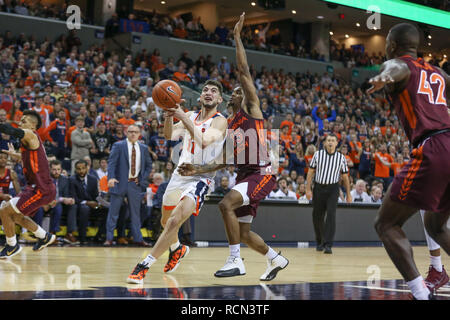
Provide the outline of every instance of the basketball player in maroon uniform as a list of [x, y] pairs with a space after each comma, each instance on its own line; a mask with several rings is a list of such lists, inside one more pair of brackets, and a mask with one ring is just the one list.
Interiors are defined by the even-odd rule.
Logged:
[[[0, 132], [16, 137], [21, 140], [21, 154], [23, 166], [23, 171], [27, 181], [27, 185], [21, 193], [17, 196], [8, 201], [4, 201], [0, 208], [0, 216], [6, 237], [6, 246], [0, 253], [0, 258], [6, 258], [14, 256], [20, 252], [21, 248], [16, 239], [15, 232], [15, 223], [34, 233], [38, 240], [32, 249], [35, 251], [40, 251], [55, 241], [56, 236], [45, 231], [30, 218], [34, 215], [39, 208], [50, 203], [55, 199], [56, 193], [56, 188], [52, 181], [49, 171], [49, 166], [44, 147], [36, 131], [41, 127], [42, 121], [40, 115], [36, 111], [25, 110], [18, 129], [6, 124], [0, 124]], [[7, 151], [3, 151], [12, 156], [17, 156], [12, 147]]]
[[414, 298], [426, 300], [433, 297], [416, 267], [411, 246], [401, 227], [419, 209], [426, 210], [424, 221], [427, 232], [443, 249], [446, 253], [450, 255], [450, 232], [446, 225], [450, 214], [450, 120], [446, 96], [449, 92], [450, 84], [450, 77], [440, 68], [432, 66], [417, 56], [420, 37], [418, 30], [411, 24], [403, 23], [392, 27], [386, 39], [386, 55], [389, 60], [382, 65], [380, 74], [369, 80], [372, 86], [367, 93], [372, 93], [385, 87], [393, 103], [397, 115], [413, 148], [410, 161], [395, 178], [388, 190], [376, 219], [375, 228], [391, 259], [407, 283]]
[[[263, 132], [263, 117], [258, 96], [250, 73], [244, 48], [240, 36], [244, 21], [245, 13], [243, 13], [234, 29], [236, 48], [237, 67], [241, 86], [234, 89], [229, 105], [233, 106], [233, 113], [228, 120], [228, 128], [232, 133], [227, 136], [235, 141], [234, 152], [234, 162], [238, 169], [236, 184], [225, 196], [219, 205], [224, 222], [230, 250], [230, 254], [224, 266], [215, 273], [215, 277], [231, 277], [245, 274], [245, 267], [240, 255], [240, 242], [245, 243], [252, 249], [266, 256], [268, 265], [264, 274], [259, 279], [263, 281], [269, 281], [275, 278], [278, 272], [286, 267], [289, 261], [266, 244], [260, 236], [250, 230], [252, 220], [256, 215], [258, 205], [273, 189], [276, 179], [271, 171], [267, 147]], [[182, 174], [189, 175], [218, 170], [226, 166], [226, 160], [220, 164], [214, 164], [201, 166], [185, 164], [181, 164]], [[256, 135], [255, 139], [246, 139], [253, 131]], [[241, 158], [245, 163], [239, 163]], [[259, 158], [262, 154], [265, 159]], [[224, 158], [226, 155], [226, 150], [224, 150]]]

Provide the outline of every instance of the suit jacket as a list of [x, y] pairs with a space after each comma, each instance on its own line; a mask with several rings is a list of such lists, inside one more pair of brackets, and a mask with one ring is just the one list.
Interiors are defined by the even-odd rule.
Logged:
[[59, 197], [63, 197], [67, 198], [71, 197], [70, 188], [70, 179], [62, 175], [61, 174], [57, 180], [58, 189], [57, 187], [57, 195], [59, 199]]
[[[130, 166], [129, 161], [129, 155], [127, 143], [127, 139], [125, 139], [114, 143], [108, 160], [108, 180], [113, 179], [113, 178], [119, 181], [114, 187], [108, 189], [110, 193], [123, 195], [127, 192], [129, 171]], [[144, 192], [149, 184], [148, 178], [152, 168], [152, 163], [148, 148], [145, 144], [138, 143], [140, 149], [141, 165], [141, 169], [138, 176], [139, 185]]]
[[96, 178], [90, 175], [87, 175], [87, 186], [85, 191], [82, 184], [77, 175], [72, 175], [70, 178], [70, 190], [71, 196], [75, 199], [75, 203], [78, 204], [84, 201], [97, 201], [96, 199], [98, 195], [98, 182]]

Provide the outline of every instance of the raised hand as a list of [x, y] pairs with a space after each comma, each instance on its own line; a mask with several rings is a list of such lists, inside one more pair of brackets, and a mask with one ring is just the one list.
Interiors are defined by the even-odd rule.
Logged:
[[234, 28], [234, 35], [240, 35], [240, 34], [242, 30], [245, 18], [245, 13], [244, 11], [241, 15], [239, 20], [236, 24]]
[[12, 157], [18, 159], [20, 159], [21, 155], [20, 153], [15, 152], [15, 149], [12, 143], [8, 143], [8, 150], [1, 150], [2, 152], [7, 154]]

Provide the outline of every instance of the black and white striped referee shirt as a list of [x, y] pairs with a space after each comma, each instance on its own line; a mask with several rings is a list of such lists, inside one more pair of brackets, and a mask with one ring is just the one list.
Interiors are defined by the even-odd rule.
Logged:
[[310, 164], [310, 168], [316, 169], [314, 182], [321, 184], [335, 184], [339, 182], [341, 173], [345, 174], [349, 172], [346, 159], [344, 155], [336, 150], [333, 154], [328, 153], [325, 148], [315, 152]]

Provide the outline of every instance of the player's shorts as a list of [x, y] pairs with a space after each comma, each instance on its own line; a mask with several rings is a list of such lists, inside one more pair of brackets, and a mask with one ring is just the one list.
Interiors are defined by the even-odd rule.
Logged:
[[163, 196], [163, 208], [167, 210], [173, 210], [184, 197], [190, 197], [195, 203], [195, 210], [192, 214], [196, 217], [198, 215], [200, 210], [204, 203], [205, 197], [214, 187], [214, 180], [207, 178], [195, 176], [187, 177], [173, 174]]
[[395, 177], [391, 187], [391, 199], [412, 207], [434, 212], [450, 212], [450, 132], [445, 132], [429, 137], [416, 148], [412, 150], [411, 159]]
[[22, 213], [23, 215], [33, 217], [39, 208], [50, 203], [55, 200], [56, 196], [56, 189], [53, 184], [47, 188], [45, 193], [39, 188], [30, 186], [26, 186], [18, 196], [13, 198], [8, 201], [3, 201], [1, 205], [3, 207], [9, 203], [12, 207], [17, 213]]
[[273, 175], [261, 175], [260, 171], [243, 174], [238, 174], [236, 181], [236, 185], [231, 189], [239, 192], [242, 196], [243, 200], [243, 205], [239, 208], [235, 210], [235, 213], [238, 218], [239, 222], [247, 223], [251, 223], [257, 212], [257, 209], [261, 200], [265, 199], [268, 194], [272, 191], [276, 182], [276, 177]]

